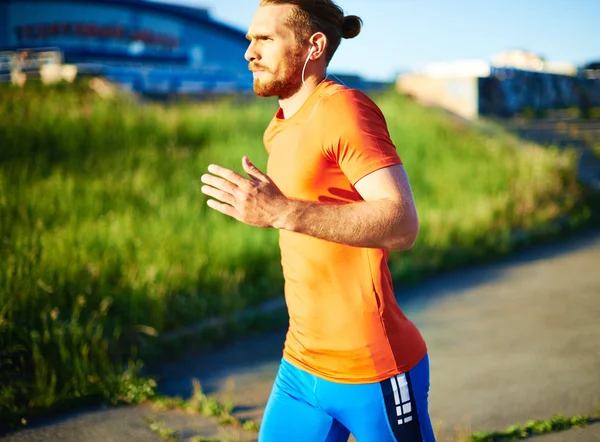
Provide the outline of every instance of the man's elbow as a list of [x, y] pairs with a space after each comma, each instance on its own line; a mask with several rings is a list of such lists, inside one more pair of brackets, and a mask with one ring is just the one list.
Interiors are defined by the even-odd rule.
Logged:
[[390, 249], [398, 251], [407, 251], [413, 248], [416, 242], [417, 236], [417, 231], [407, 234], [403, 235], [396, 240]]
[[390, 250], [405, 251], [412, 249], [416, 242], [419, 230], [419, 223], [416, 213], [408, 220], [404, 220], [396, 235], [392, 238]]

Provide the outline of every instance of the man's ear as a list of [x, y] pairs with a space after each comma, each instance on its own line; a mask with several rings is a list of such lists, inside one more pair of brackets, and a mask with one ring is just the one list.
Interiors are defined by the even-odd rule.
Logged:
[[310, 53], [310, 60], [316, 60], [324, 56], [325, 56], [327, 47], [327, 38], [325, 34], [321, 32], [317, 32], [308, 40], [311, 46]]

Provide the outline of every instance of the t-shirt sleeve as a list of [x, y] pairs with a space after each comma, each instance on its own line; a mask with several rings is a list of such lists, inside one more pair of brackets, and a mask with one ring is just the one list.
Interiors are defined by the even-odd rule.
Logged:
[[324, 123], [323, 129], [330, 133], [332, 142], [325, 149], [325, 155], [331, 160], [337, 163], [352, 185], [368, 174], [385, 167], [402, 164], [401, 160], [395, 146], [391, 140], [385, 119], [379, 107], [363, 93], [352, 90], [347, 90], [333, 95], [328, 99], [327, 114]]

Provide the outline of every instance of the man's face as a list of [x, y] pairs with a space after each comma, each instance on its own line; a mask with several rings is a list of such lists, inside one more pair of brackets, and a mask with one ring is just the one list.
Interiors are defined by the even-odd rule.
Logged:
[[277, 96], [281, 99], [288, 98], [297, 92], [302, 86], [302, 72], [304, 61], [303, 50], [299, 47], [293, 31], [286, 23], [286, 19], [293, 9], [293, 5], [271, 5], [259, 7], [250, 26], [247, 37], [251, 41], [244, 57], [249, 61], [249, 69], [253, 71], [254, 81], [254, 90], [257, 95], [262, 97]]

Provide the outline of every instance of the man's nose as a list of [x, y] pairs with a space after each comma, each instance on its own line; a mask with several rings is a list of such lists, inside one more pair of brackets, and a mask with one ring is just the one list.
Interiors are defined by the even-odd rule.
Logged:
[[245, 53], [245, 59], [249, 62], [255, 61], [255, 60], [259, 59], [257, 52], [253, 43], [251, 43]]

